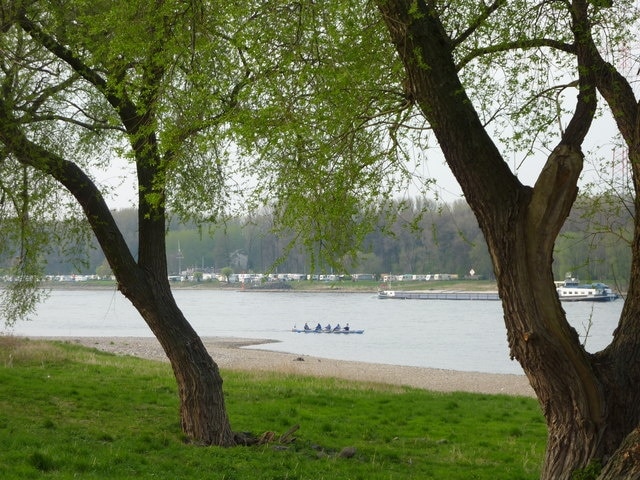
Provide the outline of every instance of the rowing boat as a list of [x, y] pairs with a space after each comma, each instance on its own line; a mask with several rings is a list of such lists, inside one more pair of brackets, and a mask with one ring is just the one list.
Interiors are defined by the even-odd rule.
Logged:
[[323, 330], [307, 329], [303, 329], [293, 328], [291, 332], [298, 333], [304, 333], [327, 334], [363, 334], [365, 330], [355, 330], [351, 329], [347, 330], [342, 329], [338, 330], [329, 330], [321, 329]]

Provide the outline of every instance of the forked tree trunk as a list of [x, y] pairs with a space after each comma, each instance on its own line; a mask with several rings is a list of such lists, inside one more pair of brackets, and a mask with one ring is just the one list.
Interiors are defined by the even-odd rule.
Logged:
[[[517, 201], [488, 209], [485, 205], [480, 207], [478, 215], [491, 252], [504, 311], [504, 317], [512, 357], [520, 362], [537, 396], [547, 422], [548, 438], [544, 464], [541, 478], [559, 480], [570, 479], [573, 471], [588, 464], [591, 459], [602, 454], [603, 439], [610, 434], [606, 420], [606, 398], [597, 374], [591, 364], [590, 355], [585, 352], [574, 329], [569, 326], [554, 287], [551, 265], [554, 240], [575, 195], [575, 186], [571, 194], [573, 180], [580, 171], [582, 157], [581, 152], [562, 146], [553, 152], [531, 195], [522, 194]], [[542, 190], [550, 188], [559, 194], [550, 197]]]
[[[520, 362], [536, 393], [548, 426], [548, 443], [541, 478], [551, 480], [569, 480], [575, 470], [586, 467], [593, 459], [608, 461], [626, 436], [639, 423], [640, 389], [640, 330], [637, 326], [640, 309], [627, 299], [619, 328], [610, 348], [593, 356], [585, 351], [575, 331], [568, 323], [554, 287], [552, 267], [554, 243], [577, 195], [577, 181], [582, 168], [581, 142], [589, 127], [595, 107], [593, 68], [580, 68], [581, 87], [575, 112], [558, 146], [552, 153], [533, 188], [523, 186], [510, 170], [486, 132], [460, 82], [453, 58], [453, 45], [430, 2], [410, 0], [379, 0], [378, 6], [407, 73], [406, 88], [408, 97], [417, 103], [433, 129], [450, 167], [461, 186], [485, 236], [492, 259], [500, 293], [511, 354]], [[640, 232], [636, 231], [630, 296], [636, 297], [639, 273]], [[584, 35], [586, 3], [582, 1], [574, 13], [573, 23], [575, 36]], [[578, 57], [581, 63], [590, 57], [582, 43], [576, 42]]]

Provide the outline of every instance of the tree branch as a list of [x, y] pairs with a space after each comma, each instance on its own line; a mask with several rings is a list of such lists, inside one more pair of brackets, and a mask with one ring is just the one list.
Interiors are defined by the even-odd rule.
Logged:
[[57, 93], [61, 92], [66, 88], [72, 85], [77, 79], [73, 74], [69, 78], [65, 79], [56, 85], [51, 85], [41, 90], [35, 98], [31, 99], [29, 107], [24, 109], [24, 111], [31, 115], [35, 113], [48, 99]]
[[463, 57], [457, 62], [456, 67], [458, 71], [475, 59], [482, 56], [490, 54], [518, 50], [526, 50], [536, 48], [542, 48], [546, 47], [570, 53], [575, 53], [575, 45], [569, 44], [555, 40], [554, 39], [536, 39], [520, 40], [512, 42], [505, 42], [500, 44], [488, 46], [471, 50], [468, 54]]
[[97, 121], [96, 123], [83, 122], [72, 118], [60, 115], [34, 115], [29, 118], [33, 122], [60, 121], [78, 126], [85, 129], [93, 132], [97, 132], [110, 130], [114, 131], [123, 132], [122, 128], [116, 125], [110, 125], [106, 122]]
[[4, 99], [0, 99], [0, 140], [18, 161], [52, 177], [65, 187], [76, 199], [82, 207], [91, 226], [114, 272], [118, 275], [130, 275], [136, 273], [137, 265], [109, 210], [99, 190], [93, 182], [77, 165], [30, 141], [18, 127], [18, 120], [11, 116]]
[[489, 6], [485, 7], [481, 14], [476, 17], [473, 22], [470, 23], [469, 27], [456, 38], [452, 40], [452, 44], [454, 48], [459, 45], [472, 35], [477, 29], [484, 25], [488, 18], [501, 6], [506, 3], [506, 0], [495, 0], [495, 2]]
[[[572, 11], [572, 29], [575, 41], [578, 65], [579, 89], [576, 107], [558, 145], [549, 157], [535, 185], [529, 213], [530, 244], [532, 249], [542, 252], [552, 251], [553, 243], [577, 196], [577, 182], [583, 166], [583, 155], [581, 146], [590, 127], [596, 111], [597, 103], [595, 72], [591, 60], [593, 54], [591, 50], [595, 48], [588, 35], [591, 27], [589, 23], [586, 4], [578, 0]], [[549, 245], [541, 245], [545, 239]], [[537, 259], [542, 262], [547, 259]], [[552, 226], [555, 230], [551, 231]]]
[[58, 42], [50, 35], [46, 33], [32, 21], [23, 12], [19, 15], [18, 22], [22, 29], [26, 32], [37, 42], [43, 46], [49, 51], [72, 68], [80, 76], [91, 84], [101, 92], [110, 105], [115, 109], [129, 132], [133, 134], [137, 133], [140, 127], [140, 119], [134, 104], [126, 96], [124, 92], [120, 95], [115, 95], [106, 80], [94, 70], [87, 65], [67, 48], [62, 45]]

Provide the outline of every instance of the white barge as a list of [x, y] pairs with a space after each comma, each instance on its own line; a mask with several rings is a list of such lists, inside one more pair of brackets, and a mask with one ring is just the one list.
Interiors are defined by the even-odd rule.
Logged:
[[604, 302], [616, 300], [619, 296], [611, 290], [613, 289], [602, 283], [581, 284], [577, 278], [571, 277], [567, 277], [563, 282], [556, 282], [556, 290], [561, 301], [583, 301]]

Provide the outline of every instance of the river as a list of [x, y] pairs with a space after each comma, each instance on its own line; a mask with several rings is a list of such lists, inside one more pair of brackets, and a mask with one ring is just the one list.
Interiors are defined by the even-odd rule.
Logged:
[[[275, 340], [277, 342], [248, 347], [345, 360], [494, 373], [523, 373], [518, 363], [510, 360], [500, 301], [430, 300], [380, 300], [372, 293], [245, 292], [237, 291], [179, 289], [174, 291], [178, 304], [200, 336], [207, 337], [234, 337]], [[4, 334], [35, 336], [89, 337], [97, 336], [149, 337], [153, 334], [127, 300], [116, 290], [63, 290], [52, 290], [48, 300], [40, 306], [33, 320], [19, 322], [11, 328], [5, 328]], [[594, 352], [608, 344], [619, 317], [623, 300], [605, 303], [576, 302], [563, 304], [569, 319], [583, 339], [588, 329], [587, 350]], [[350, 323], [351, 328], [366, 330], [362, 335], [324, 335], [293, 333], [290, 329], [295, 325], [302, 327], [306, 321], [313, 327], [318, 323]]]

